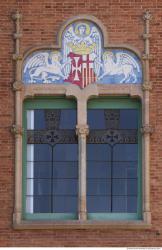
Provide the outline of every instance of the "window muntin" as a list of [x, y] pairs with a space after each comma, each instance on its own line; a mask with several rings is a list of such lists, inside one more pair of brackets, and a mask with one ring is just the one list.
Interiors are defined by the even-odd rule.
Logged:
[[[139, 106], [132, 102], [131, 105], [126, 104], [124, 100], [121, 100], [121, 105], [112, 100], [98, 102], [95, 100], [89, 102], [88, 117], [88, 124], [90, 128], [90, 134], [87, 140], [87, 201], [88, 219], [101, 219], [112, 218], [111, 214], [115, 219], [122, 218], [139, 218], [141, 213], [141, 206], [140, 202], [141, 196], [140, 148], [141, 141], [140, 140], [139, 131], [140, 117]], [[113, 120], [109, 112], [114, 111]], [[92, 193], [91, 182], [95, 187]], [[117, 131], [121, 133], [124, 138], [119, 137], [120, 134]], [[109, 113], [106, 116], [105, 111]], [[112, 109], [114, 105], [115, 109]]]

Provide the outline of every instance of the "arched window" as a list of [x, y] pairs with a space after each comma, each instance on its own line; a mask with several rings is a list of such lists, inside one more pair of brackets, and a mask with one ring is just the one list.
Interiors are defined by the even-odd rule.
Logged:
[[[95, 18], [83, 16], [69, 20], [61, 29], [59, 35], [59, 42], [57, 46], [40, 46], [30, 50], [24, 54], [22, 62], [17, 64], [17, 77], [14, 85], [16, 92], [16, 124], [14, 128], [16, 135], [15, 163], [16, 167], [14, 227], [19, 228], [62, 228], [66, 227], [77, 228], [84, 228], [105, 226], [135, 227], [147, 227], [150, 222], [149, 197], [147, 189], [148, 178], [147, 160], [149, 145], [149, 134], [145, 121], [149, 120], [145, 109], [148, 99], [144, 97], [142, 90], [143, 77], [141, 56], [138, 51], [127, 45], [109, 45], [106, 38], [105, 27]], [[145, 134], [142, 138], [141, 129], [144, 125]]]

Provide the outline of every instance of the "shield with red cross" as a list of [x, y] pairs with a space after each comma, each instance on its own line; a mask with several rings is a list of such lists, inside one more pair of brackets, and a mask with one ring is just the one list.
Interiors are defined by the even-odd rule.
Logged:
[[70, 82], [79, 86], [82, 88], [83, 88], [90, 84], [95, 82], [96, 80], [96, 76], [93, 68], [94, 62], [92, 58], [91, 54], [83, 55], [76, 54], [72, 52], [70, 52], [68, 56], [69, 57], [71, 58], [71, 71], [68, 78], [66, 81]]

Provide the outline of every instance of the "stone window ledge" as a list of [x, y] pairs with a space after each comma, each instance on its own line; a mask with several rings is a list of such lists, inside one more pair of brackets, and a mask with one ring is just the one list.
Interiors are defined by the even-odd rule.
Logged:
[[23, 220], [19, 222], [14, 222], [13, 226], [15, 230], [16, 229], [22, 230], [25, 229], [93, 229], [126, 229], [133, 230], [144, 229], [149, 229], [152, 227], [151, 223], [146, 222], [141, 220], [133, 221], [100, 221], [96, 220], [90, 221], [79, 221], [81, 220], [75, 221], [68, 220], [64, 221], [38, 221], [31, 221], [33, 220], [27, 221]]

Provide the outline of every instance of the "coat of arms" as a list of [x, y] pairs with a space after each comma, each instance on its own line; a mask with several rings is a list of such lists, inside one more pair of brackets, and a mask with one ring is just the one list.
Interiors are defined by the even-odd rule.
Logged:
[[95, 26], [91, 26], [87, 23], [79, 23], [74, 26], [71, 25], [66, 31], [64, 35], [63, 44], [63, 53], [64, 62], [68, 61], [68, 57], [71, 59], [71, 65], [64, 66], [69, 74], [67, 81], [78, 85], [83, 88], [87, 86], [88, 84], [96, 82], [97, 78], [99, 75], [101, 65], [96, 61], [101, 62], [101, 35], [98, 30]]

